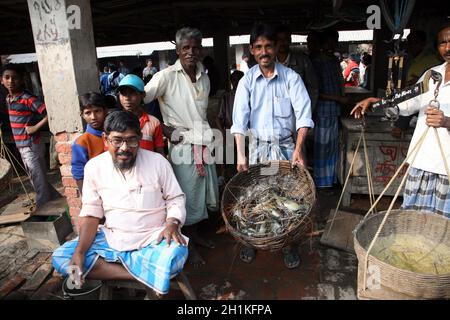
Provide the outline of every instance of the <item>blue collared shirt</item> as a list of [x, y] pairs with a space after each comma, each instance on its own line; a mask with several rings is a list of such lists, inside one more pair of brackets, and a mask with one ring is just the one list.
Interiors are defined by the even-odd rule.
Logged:
[[231, 133], [235, 134], [239, 133], [245, 135], [248, 129], [260, 140], [270, 141], [274, 139], [282, 141], [292, 136], [295, 140], [297, 129], [304, 127], [313, 128], [314, 124], [311, 118], [311, 105], [309, 95], [301, 78], [295, 71], [280, 64], [276, 63], [273, 77], [269, 79], [265, 78], [258, 65], [251, 68], [239, 82], [236, 93], [233, 110], [233, 124], [231, 128]]

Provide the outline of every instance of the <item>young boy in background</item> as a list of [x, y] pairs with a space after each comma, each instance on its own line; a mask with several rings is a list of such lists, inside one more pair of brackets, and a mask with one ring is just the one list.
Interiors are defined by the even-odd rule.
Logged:
[[25, 89], [25, 78], [26, 72], [24, 68], [16, 64], [7, 64], [1, 68], [1, 83], [7, 89], [8, 93], [6, 100], [13, 136], [26, 170], [31, 180], [32, 185], [36, 193], [36, 208], [40, 208], [46, 203], [61, 196], [48, 181], [46, 176], [47, 168], [45, 157], [45, 145], [40, 142], [40, 131], [48, 122], [45, 103]]
[[145, 96], [144, 87], [144, 82], [136, 75], [129, 74], [120, 81], [118, 89], [119, 93], [119, 101], [122, 107], [126, 111], [131, 112], [138, 116], [142, 133], [142, 138], [140, 142], [140, 147], [147, 150], [157, 152], [164, 156], [165, 156], [164, 149], [164, 143], [162, 129], [160, 121], [155, 117], [146, 113], [144, 110], [143, 100]]
[[71, 169], [73, 177], [76, 181], [80, 193], [82, 192], [82, 188], [84, 176], [84, 168], [87, 162], [91, 159], [105, 151], [105, 146], [102, 137], [104, 120], [105, 120], [108, 110], [108, 102], [105, 96], [94, 92], [89, 92], [79, 97], [81, 115], [87, 124], [86, 132], [76, 139], [72, 146], [72, 169]]

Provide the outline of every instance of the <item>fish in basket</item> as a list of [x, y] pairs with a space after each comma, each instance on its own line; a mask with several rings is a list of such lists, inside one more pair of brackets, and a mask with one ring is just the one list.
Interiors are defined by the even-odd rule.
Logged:
[[276, 161], [265, 165], [277, 168], [272, 174], [263, 174], [264, 163], [249, 167], [249, 171], [239, 173], [231, 179], [225, 188], [222, 201], [222, 212], [227, 228], [237, 241], [254, 248], [264, 250], [276, 251], [310, 231], [312, 227], [312, 221], [311, 212], [316, 200], [314, 183], [308, 171], [291, 167], [290, 161]]
[[[380, 299], [390, 299], [388, 293], [393, 292], [410, 298], [431, 299], [450, 299], [450, 219], [434, 213], [411, 210], [392, 210], [378, 236], [371, 250], [368, 250], [386, 213], [382, 212], [371, 215], [360, 223], [354, 232], [354, 243], [358, 261], [358, 295], [364, 297], [376, 293], [375, 298]], [[376, 282], [382, 290], [371, 290], [375, 274], [378, 278]]]

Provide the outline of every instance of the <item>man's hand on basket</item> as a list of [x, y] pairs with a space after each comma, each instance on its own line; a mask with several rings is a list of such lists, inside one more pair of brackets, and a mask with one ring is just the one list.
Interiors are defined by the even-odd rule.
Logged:
[[292, 160], [292, 167], [296, 166], [300, 169], [306, 169], [307, 167], [307, 162], [305, 157], [301, 151], [294, 150]]
[[244, 171], [248, 171], [249, 167], [248, 168], [247, 158], [244, 156], [239, 156], [238, 154], [237, 165], [237, 171], [240, 172]]

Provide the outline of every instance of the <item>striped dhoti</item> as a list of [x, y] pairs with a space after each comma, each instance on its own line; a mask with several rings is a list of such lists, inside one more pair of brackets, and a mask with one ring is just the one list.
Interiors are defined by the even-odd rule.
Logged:
[[[168, 293], [170, 285], [170, 279], [174, 277], [182, 271], [185, 262], [188, 256], [188, 251], [187, 247], [179, 246], [174, 242], [168, 247], [165, 239], [157, 246], [154, 241], [148, 246], [138, 250], [128, 251], [118, 251], [110, 248], [102, 231], [98, 231], [95, 239], [86, 254], [85, 259], [83, 273], [84, 278], [90, 271], [100, 256], [106, 261], [112, 263], [117, 262], [121, 263], [132, 276], [138, 281], [146, 285], [162, 295]], [[52, 263], [56, 270], [64, 276], [68, 276], [68, 267], [78, 242], [78, 238], [66, 243], [55, 251], [52, 256]]]
[[450, 194], [449, 181], [447, 176], [429, 172], [411, 167], [408, 174], [404, 192], [404, 196], [403, 200], [402, 209], [408, 209], [422, 211], [428, 211], [443, 215], [450, 218]]

